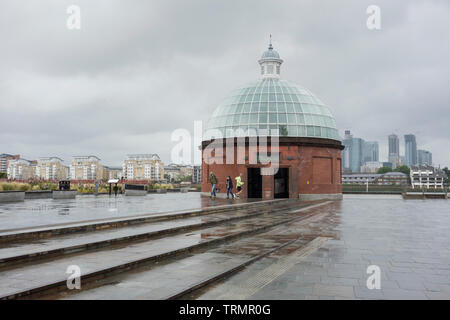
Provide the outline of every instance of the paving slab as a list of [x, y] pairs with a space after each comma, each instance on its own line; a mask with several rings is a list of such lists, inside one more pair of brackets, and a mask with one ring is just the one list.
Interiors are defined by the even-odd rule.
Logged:
[[[5, 287], [0, 287], [0, 296], [6, 296], [14, 293], [7, 281], [16, 281], [14, 288], [19, 288], [24, 291], [30, 289], [30, 285], [25, 280], [32, 279], [38, 281], [43, 284], [48, 284], [67, 279], [66, 271], [68, 266], [72, 265], [76, 265], [80, 267], [82, 274], [87, 274], [104, 270], [109, 268], [159, 255], [204, 243], [215, 239], [219, 239], [261, 228], [271, 227], [279, 223], [302, 217], [302, 215], [297, 213], [291, 213], [281, 210], [280, 212], [264, 215], [256, 218], [252, 218], [241, 221], [228, 223], [216, 227], [206, 228], [195, 231], [177, 235], [158, 239], [119, 246], [113, 246], [102, 249], [84, 253], [76, 254], [51, 261], [36, 263], [0, 272], [0, 283], [4, 283]], [[251, 248], [247, 248], [246, 252], [252, 253]]]
[[[447, 299], [450, 292], [449, 276], [450, 238], [450, 203], [439, 200], [426, 200], [418, 202], [405, 201], [398, 197], [382, 196], [344, 196], [343, 201], [321, 208], [325, 215], [314, 223], [296, 226], [296, 230], [306, 236], [333, 236], [320, 249], [296, 263], [293, 267], [249, 298], [280, 299], [342, 299]], [[200, 299], [215, 299], [225, 292], [232, 294], [231, 289], [241, 281], [255, 273], [262, 267], [267, 267], [277, 261], [262, 259], [258, 270], [253, 270], [257, 264], [248, 266], [244, 271], [192, 297]], [[371, 265], [378, 265], [381, 270], [381, 289], [368, 289], [366, 283], [369, 276], [366, 269]], [[309, 289], [313, 285], [313, 293], [304, 293]], [[286, 227], [285, 232], [291, 230]]]
[[[104, 246], [117, 239], [135, 237], [149, 233], [153, 233], [165, 231], [170, 231], [171, 229], [215, 223], [232, 219], [246, 218], [249, 215], [255, 215], [255, 211], [251, 209], [246, 210], [232, 211], [209, 214], [211, 215], [200, 216], [156, 222], [145, 223], [137, 225], [131, 225], [126, 227], [101, 230], [96, 230], [92, 232], [87, 232], [61, 235], [28, 242], [21, 242], [10, 244], [0, 244], [0, 261], [9, 259], [20, 256], [28, 255], [32, 256], [43, 255], [50, 252], [63, 249], [78, 248], [82, 251], [82, 246], [91, 245], [91, 248], [94, 243], [98, 243], [105, 242]], [[257, 213], [264, 214], [264, 209], [259, 209]], [[76, 250], [72, 249], [69, 252]]]

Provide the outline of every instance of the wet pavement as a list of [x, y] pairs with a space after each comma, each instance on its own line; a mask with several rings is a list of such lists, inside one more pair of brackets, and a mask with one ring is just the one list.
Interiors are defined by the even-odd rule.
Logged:
[[[145, 241], [140, 241], [62, 257], [53, 261], [45, 261], [30, 263], [7, 270], [0, 271], [0, 296], [28, 287], [44, 285], [57, 279], [64, 280], [66, 267], [72, 264], [79, 265], [84, 273], [194, 245], [235, 234], [239, 234], [256, 227], [269, 226], [285, 221], [281, 224], [257, 234], [251, 234], [190, 253], [172, 257], [94, 282], [82, 284], [83, 290], [60, 293], [42, 297], [49, 299], [163, 299], [168, 297], [218, 274], [224, 274], [255, 257], [262, 257], [235, 274], [182, 297], [186, 299], [450, 299], [450, 203], [446, 200], [403, 200], [400, 196], [380, 195], [345, 195], [343, 200], [328, 202], [305, 209], [292, 208], [281, 210], [274, 206], [268, 214], [192, 231]], [[217, 219], [242, 213], [230, 211], [205, 217], [194, 217], [140, 226], [94, 232], [91, 239], [112, 238], [122, 235], [198, 222], [204, 219]], [[380, 289], [367, 289], [367, 280], [371, 274], [367, 273], [367, 268], [374, 265], [381, 270]], [[60, 238], [67, 243], [82, 241], [82, 237], [75, 237], [67, 235], [31, 244], [37, 246], [57, 246], [55, 239]], [[265, 256], [260, 256], [281, 245], [287, 246]], [[291, 216], [302, 217], [292, 222]], [[6, 255], [14, 251], [2, 251]]]
[[[146, 241], [128, 243], [77, 254], [62, 257], [48, 261], [37, 261], [0, 272], [0, 296], [5, 296], [16, 292], [65, 280], [67, 267], [71, 265], [78, 265], [84, 275], [124, 264], [141, 260], [204, 243], [212, 240], [247, 232], [262, 227], [269, 226], [298, 217], [296, 213], [287, 214], [284, 210], [240, 221], [227, 223], [217, 226]], [[15, 248], [4, 248], [5, 254], [13, 253]], [[127, 231], [130, 228], [122, 228]], [[31, 249], [25, 245], [24, 248]]]
[[[260, 273], [264, 275], [264, 270], [270, 268], [282, 258], [287, 256], [286, 252], [281, 251], [262, 259], [248, 267], [243, 271], [227, 280], [191, 297], [201, 299], [393, 299], [450, 299], [450, 205], [448, 200], [402, 200], [394, 196], [351, 196], [344, 196], [344, 201], [321, 208], [326, 215], [321, 222], [297, 226], [293, 224], [282, 233], [297, 232], [310, 237], [329, 236], [333, 237], [312, 253], [296, 261], [294, 265], [281, 275], [269, 281], [256, 292], [247, 296], [242, 295], [243, 289]], [[366, 269], [372, 265], [378, 266], [381, 271], [380, 289], [368, 290], [367, 285], [368, 274]]]
[[234, 219], [246, 218], [250, 215], [260, 215], [264, 213], [264, 209], [260, 208], [256, 210], [250, 209], [242, 209], [238, 211], [229, 211], [217, 213], [212, 213], [202, 216], [197, 216], [161, 221], [144, 223], [123, 227], [66, 234], [36, 240], [20, 241], [13, 243], [0, 243], [0, 260], [23, 255], [31, 255], [35, 256], [39, 253], [46, 253], [50, 251], [64, 248], [68, 248], [102, 242], [106, 242], [118, 239], [125, 238], [129, 239], [141, 235], [165, 231], [169, 231], [175, 228], [200, 227], [208, 224], [221, 222]]
[[202, 208], [238, 202], [243, 202], [243, 200], [236, 200], [216, 199], [212, 200], [206, 197], [202, 197], [199, 192], [191, 192], [187, 193], [148, 194], [147, 196], [128, 196], [118, 195], [117, 197], [106, 195], [77, 195], [75, 199], [67, 199], [61, 200], [45, 199], [25, 200], [24, 202], [12, 203], [0, 203], [0, 231], [5, 231], [10, 229], [58, 224], [96, 219], [125, 217], [140, 214], [169, 212], [174, 211]]
[[[189, 255], [184, 257], [161, 262], [156, 265], [142, 267], [125, 274], [115, 276], [84, 286], [82, 291], [63, 292], [55, 295], [46, 296], [45, 299], [164, 299], [180, 291], [196, 284], [217, 274], [234, 268], [247, 260], [271, 250], [293, 240], [297, 240], [292, 247], [298, 248], [307, 243], [308, 239], [303, 239], [299, 233], [280, 234], [281, 227], [265, 233], [247, 237], [209, 249], [207, 251]], [[303, 209], [308, 213], [302, 223], [309, 223], [315, 219], [310, 217], [313, 213], [314, 209]]]

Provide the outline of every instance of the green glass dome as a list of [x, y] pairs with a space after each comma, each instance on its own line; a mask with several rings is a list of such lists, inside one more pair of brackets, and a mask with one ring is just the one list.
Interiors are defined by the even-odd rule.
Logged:
[[263, 78], [258, 81], [234, 90], [216, 109], [207, 123], [203, 137], [204, 142], [215, 138], [225, 138], [257, 135], [262, 136], [274, 135], [272, 129], [278, 129], [279, 136], [296, 137], [310, 137], [340, 140], [334, 119], [328, 107], [323, 104], [316, 96], [306, 89], [288, 81], [279, 79], [279, 70], [273, 76], [265, 75], [263, 70]]

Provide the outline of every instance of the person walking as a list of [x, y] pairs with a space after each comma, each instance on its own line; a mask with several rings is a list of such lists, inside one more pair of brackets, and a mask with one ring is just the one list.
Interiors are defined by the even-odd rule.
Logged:
[[226, 181], [227, 195], [227, 199], [229, 199], [229, 195], [231, 194], [231, 198], [234, 199], [235, 196], [234, 195], [232, 191], [233, 187], [233, 183], [231, 178], [232, 177], [228, 176]]
[[216, 176], [212, 171], [209, 176], [209, 182], [210, 182], [212, 187], [211, 188], [211, 193], [210, 198], [214, 197], [215, 199], [216, 195], [216, 186], [218, 182], [218, 180]]
[[240, 173], [238, 177], [237, 175], [236, 179], [235, 177], [237, 190], [238, 192], [234, 195], [239, 198], [240, 198], [240, 194], [242, 191], [242, 187], [244, 184], [244, 182], [242, 180], [242, 173]]

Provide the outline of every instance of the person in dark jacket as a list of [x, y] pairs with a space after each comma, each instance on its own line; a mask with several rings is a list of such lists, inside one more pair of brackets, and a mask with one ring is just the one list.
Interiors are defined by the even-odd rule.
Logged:
[[210, 197], [212, 198], [213, 196], [215, 199], [216, 195], [216, 186], [218, 182], [218, 180], [216, 176], [212, 171], [209, 176], [209, 182], [210, 182], [212, 187], [211, 189], [211, 193]]
[[227, 199], [229, 199], [229, 195], [231, 194], [231, 198], [234, 199], [234, 195], [232, 191], [233, 187], [233, 183], [231, 178], [232, 177], [228, 176], [226, 182], [227, 195]]

